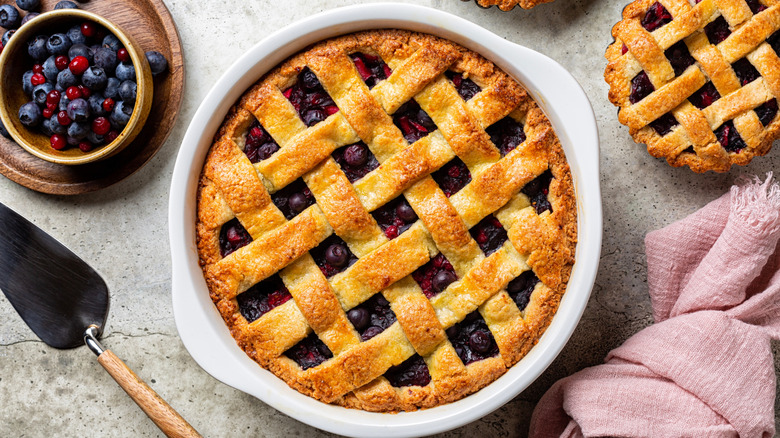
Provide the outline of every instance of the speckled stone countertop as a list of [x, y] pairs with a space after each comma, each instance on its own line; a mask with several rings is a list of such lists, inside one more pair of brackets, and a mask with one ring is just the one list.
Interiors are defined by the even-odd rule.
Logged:
[[[187, 77], [184, 100], [176, 126], [166, 144], [150, 163], [127, 179], [95, 193], [69, 197], [38, 194], [0, 176], [0, 201], [27, 217], [80, 255], [103, 275], [111, 292], [111, 307], [103, 343], [123, 359], [205, 436], [255, 437], [320, 436], [328, 435], [285, 416], [257, 399], [226, 386], [201, 370], [183, 347], [174, 324], [171, 301], [171, 267], [167, 229], [168, 190], [176, 155], [188, 123], [208, 90], [233, 61], [269, 33], [306, 16], [337, 7], [365, 2], [350, 0], [221, 1], [167, 0], [183, 43]], [[649, 156], [643, 146], [634, 143], [607, 98], [608, 87], [603, 80], [605, 47], [612, 41], [610, 32], [627, 0], [557, 0], [528, 11], [517, 8], [510, 12], [478, 8], [474, 3], [457, 0], [418, 0], [410, 2], [434, 7], [462, 16], [509, 40], [544, 53], [564, 65], [582, 85], [595, 110], [600, 135], [604, 218], [604, 236], [600, 268], [589, 304], [576, 331], [562, 353], [536, 382], [501, 409], [474, 423], [441, 435], [451, 437], [492, 436], [525, 436], [533, 406], [554, 381], [588, 366], [601, 363], [607, 352], [652, 322], [643, 241], [645, 234], [688, 215], [726, 191], [739, 175], [765, 174], [780, 164], [780, 148], [730, 173], [697, 175], [685, 168], [671, 168], [666, 162]], [[163, 436], [99, 365], [87, 348], [61, 351], [49, 348], [32, 334], [3, 296], [0, 301], [0, 435], [9, 437], [48, 436]]]

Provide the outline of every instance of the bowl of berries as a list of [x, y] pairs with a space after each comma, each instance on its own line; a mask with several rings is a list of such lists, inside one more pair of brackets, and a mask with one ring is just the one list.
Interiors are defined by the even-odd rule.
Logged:
[[64, 165], [75, 165], [98, 161], [118, 153], [140, 133], [150, 111], [153, 97], [152, 69], [144, 53], [133, 39], [110, 21], [91, 12], [74, 9], [62, 9], [41, 14], [18, 29], [0, 53], [0, 119], [10, 135], [24, 149], [41, 159]]

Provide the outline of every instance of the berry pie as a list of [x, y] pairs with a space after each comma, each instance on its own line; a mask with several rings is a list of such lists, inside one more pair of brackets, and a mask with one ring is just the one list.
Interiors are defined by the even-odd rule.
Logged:
[[427, 408], [457, 400], [493, 382], [527, 353], [549, 325], [566, 287], [573, 262], [577, 231], [575, 195], [570, 171], [559, 142], [546, 116], [520, 85], [486, 59], [454, 43], [432, 36], [395, 29], [353, 34], [321, 42], [277, 66], [247, 91], [228, 113], [207, 156], [198, 188], [197, 248], [210, 295], [237, 343], [250, 357], [298, 391], [324, 402], [371, 411], [390, 412]]
[[755, 156], [765, 155], [780, 135], [777, 98], [780, 94], [780, 7], [776, 0], [636, 0], [623, 10], [623, 20], [611, 29], [615, 42], [606, 50], [607, 66], [604, 77], [610, 86], [609, 98], [619, 109], [619, 121], [628, 126], [635, 141], [646, 144], [650, 155], [666, 158], [671, 166], [688, 166], [696, 172], [727, 171], [732, 164], [745, 165]]
[[[475, 0], [478, 5], [484, 8], [488, 8], [492, 6], [497, 6], [504, 11], [509, 11], [518, 5], [524, 9], [529, 9], [543, 3], [551, 2], [553, 0]], [[470, 0], [462, 0], [466, 2]]]

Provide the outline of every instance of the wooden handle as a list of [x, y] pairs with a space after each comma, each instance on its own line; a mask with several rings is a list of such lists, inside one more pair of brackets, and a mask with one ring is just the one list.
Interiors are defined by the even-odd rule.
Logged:
[[106, 350], [98, 356], [98, 361], [114, 379], [136, 403], [162, 431], [167, 437], [200, 437], [202, 436], [166, 402], [128, 367], [125, 363], [109, 350]]

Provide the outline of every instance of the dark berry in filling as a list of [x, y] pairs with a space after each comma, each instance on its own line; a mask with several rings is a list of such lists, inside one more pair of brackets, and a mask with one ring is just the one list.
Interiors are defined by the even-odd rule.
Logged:
[[390, 307], [390, 303], [380, 293], [373, 296], [363, 303], [347, 312], [347, 317], [361, 336], [361, 340], [365, 341], [374, 337], [389, 327], [396, 321], [396, 317]]
[[256, 163], [270, 157], [274, 153], [279, 150], [279, 146], [266, 130], [265, 130], [256, 119], [250, 127], [246, 136], [244, 152], [252, 163]]
[[438, 170], [432, 174], [432, 177], [437, 183], [446, 196], [449, 197], [456, 193], [471, 181], [471, 175], [466, 165], [457, 156], [455, 158], [443, 166]]
[[314, 367], [333, 357], [332, 353], [328, 347], [319, 339], [314, 332], [284, 353], [286, 356], [294, 361], [304, 370]]
[[423, 292], [429, 299], [446, 289], [448, 285], [457, 280], [457, 276], [452, 266], [443, 254], [439, 253], [435, 257], [412, 273], [413, 278], [421, 288]]
[[240, 248], [252, 242], [252, 238], [237, 218], [235, 218], [222, 225], [219, 237], [220, 251], [223, 258]]
[[778, 111], [778, 104], [776, 98], [766, 102], [760, 106], [755, 109], [756, 114], [763, 125], [766, 126], [774, 119]]
[[716, 137], [726, 151], [738, 153], [747, 146], [734, 126], [733, 121], [729, 121], [720, 126], [715, 132]]
[[389, 239], [393, 239], [408, 229], [417, 219], [417, 215], [402, 195], [373, 212], [372, 215], [375, 219], [385, 234]]
[[641, 25], [648, 31], [652, 31], [672, 21], [672, 16], [665, 7], [658, 2], [654, 2], [650, 7], [641, 21]]
[[504, 156], [526, 140], [526, 136], [524, 132], [523, 125], [512, 118], [508, 116], [485, 129], [490, 136], [491, 140], [499, 149], [502, 156]]
[[775, 31], [768, 39], [767, 37], [767, 41], [776, 53], [776, 54], [780, 54], [780, 31]]
[[543, 212], [548, 210], [552, 213], [552, 207], [548, 200], [549, 186], [553, 177], [551, 172], [549, 169], [543, 173], [525, 185], [525, 186], [521, 191], [528, 196], [531, 204], [534, 208], [537, 214], [541, 214]]
[[478, 85], [468, 78], [464, 78], [462, 74], [451, 71], [447, 71], [445, 74], [453, 83], [459, 95], [466, 101], [470, 100], [474, 96], [482, 90]]
[[366, 175], [379, 166], [377, 159], [369, 149], [362, 141], [351, 145], [340, 148], [333, 152], [332, 157], [338, 163], [350, 182], [353, 183]]
[[500, 222], [493, 215], [489, 215], [482, 220], [478, 224], [471, 228], [470, 233], [487, 257], [488, 256], [499, 249], [508, 238], [507, 233]]
[[427, 366], [424, 360], [419, 354], [415, 354], [404, 362], [396, 366], [391, 367], [386, 371], [385, 376], [389, 381], [391, 385], [395, 387], [414, 386], [425, 386], [430, 383], [431, 377]]
[[385, 79], [390, 76], [392, 72], [388, 65], [379, 57], [362, 53], [355, 53], [350, 56], [359, 74], [369, 88], [373, 88], [378, 82]]
[[532, 270], [528, 270], [523, 273], [508, 283], [506, 289], [511, 298], [512, 298], [520, 310], [524, 310], [530, 300], [530, 297], [535, 287], [540, 281]]
[[338, 108], [322, 86], [314, 73], [307, 66], [299, 73], [297, 82], [283, 93], [290, 101], [303, 121], [308, 126], [312, 126], [325, 119], [334, 113], [338, 112]]
[[299, 179], [290, 184], [277, 192], [271, 195], [272, 200], [275, 204], [288, 220], [292, 219], [304, 210], [315, 203], [315, 199], [303, 180]]
[[731, 64], [740, 82], [743, 86], [755, 80], [760, 77], [759, 73], [756, 69], [749, 61], [747, 58], [743, 58]]
[[291, 298], [291, 295], [279, 276], [275, 274], [267, 279], [262, 281], [236, 297], [239, 307], [240, 312], [248, 322], [253, 322], [274, 308], [283, 304]]
[[723, 16], [717, 17], [717, 19], [705, 26], [705, 34], [707, 35], [708, 39], [711, 44], [717, 44], [723, 41], [729, 36], [731, 32], [727, 23]]
[[330, 277], [344, 270], [356, 262], [357, 258], [349, 249], [345, 242], [334, 233], [309, 252], [318, 266], [326, 277]]
[[655, 89], [650, 80], [646, 72], [642, 71], [631, 80], [631, 92], [629, 99], [632, 104], [639, 102], [645, 97], [652, 93]]
[[762, 11], [767, 9], [767, 7], [762, 4], [757, 0], [746, 0], [746, 2], [753, 13], [756, 14]]
[[688, 99], [693, 105], [700, 109], [703, 109], [712, 104], [712, 103], [720, 98], [720, 95], [712, 82], [708, 82], [698, 90], [691, 95]]
[[404, 137], [409, 143], [413, 143], [426, 136], [431, 132], [436, 131], [436, 126], [432, 120], [424, 110], [422, 110], [418, 103], [412, 99], [400, 107], [393, 115], [393, 120], [402, 132]]
[[456, 352], [461, 360], [465, 365], [481, 360], [498, 355], [499, 352], [498, 347], [493, 336], [479, 312], [476, 310], [470, 314], [460, 323], [453, 326], [445, 331]]
[[663, 136], [667, 134], [671, 131], [673, 127], [679, 124], [675, 118], [671, 113], [667, 113], [662, 116], [649, 124], [659, 135]]
[[684, 72], [687, 68], [695, 63], [695, 59], [690, 54], [687, 46], [684, 41], [681, 40], [665, 51], [666, 58], [670, 61], [676, 76], [678, 76]]

